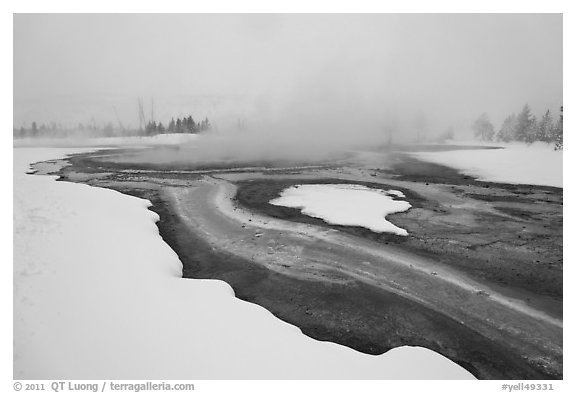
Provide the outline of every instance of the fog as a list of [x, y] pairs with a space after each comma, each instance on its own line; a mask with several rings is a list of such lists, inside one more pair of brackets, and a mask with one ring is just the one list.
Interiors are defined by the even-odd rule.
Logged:
[[142, 97], [148, 113], [154, 100], [154, 117], [166, 124], [171, 118], [190, 114], [199, 118], [210, 117], [215, 133], [233, 135], [236, 142], [244, 136], [265, 145], [304, 141], [312, 145], [378, 143], [392, 136], [397, 140], [410, 140], [419, 132], [437, 134], [452, 126], [458, 136], [469, 136], [471, 121], [486, 111], [497, 129], [508, 114], [519, 111], [527, 102], [538, 116], [547, 109], [556, 111], [562, 103], [562, 16], [558, 14], [468, 14], [240, 15], [166, 15], [22, 15], [14, 15], [14, 124], [54, 121], [72, 125], [88, 121], [121, 123], [135, 128], [138, 124], [137, 97]]

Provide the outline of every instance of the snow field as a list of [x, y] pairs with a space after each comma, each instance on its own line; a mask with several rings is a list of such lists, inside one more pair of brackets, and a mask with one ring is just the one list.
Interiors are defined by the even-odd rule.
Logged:
[[552, 145], [541, 143], [536, 143], [529, 145], [516, 143], [504, 144], [496, 144], [490, 143], [489, 146], [502, 146], [504, 149], [461, 150], [438, 152], [430, 152], [410, 153], [415, 157], [422, 160], [455, 168], [463, 173], [474, 177], [482, 181], [517, 184], [525, 184], [549, 186], [563, 188], [563, 151], [554, 151]]
[[390, 195], [397, 197], [405, 197], [400, 191], [392, 190], [386, 191], [353, 184], [308, 184], [292, 186], [282, 191], [279, 198], [269, 201], [274, 205], [301, 209], [302, 213], [312, 217], [320, 218], [328, 223], [337, 225], [358, 226], [364, 227], [378, 233], [388, 232], [407, 237], [408, 232], [387, 221], [385, 217], [390, 214], [406, 211], [411, 207], [410, 202], [393, 199]]

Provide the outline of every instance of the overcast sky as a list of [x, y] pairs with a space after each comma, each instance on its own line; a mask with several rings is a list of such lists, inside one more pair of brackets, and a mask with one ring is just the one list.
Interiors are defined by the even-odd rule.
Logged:
[[137, 124], [136, 97], [154, 98], [157, 118], [164, 121], [188, 111], [198, 116], [210, 115], [216, 118], [257, 117], [271, 121], [296, 118], [311, 119], [316, 123], [342, 118], [368, 119], [375, 124], [405, 122], [408, 117], [425, 118], [434, 127], [453, 125], [462, 128], [482, 112], [488, 112], [497, 127], [507, 113], [517, 112], [528, 102], [537, 114], [548, 108], [555, 110], [562, 102], [562, 16], [558, 14], [470, 14], [274, 15], [69, 15], [14, 15], [14, 120], [17, 126], [24, 121], [82, 121], [94, 117], [99, 121], [115, 120], [114, 108], [124, 123]]

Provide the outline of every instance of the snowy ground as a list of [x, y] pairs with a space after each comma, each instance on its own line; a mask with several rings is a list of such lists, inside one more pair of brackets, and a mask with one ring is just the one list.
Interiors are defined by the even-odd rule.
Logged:
[[407, 237], [407, 231], [394, 225], [385, 219], [386, 215], [408, 210], [411, 206], [408, 202], [393, 199], [390, 195], [398, 197], [404, 197], [401, 192], [393, 190], [387, 191], [369, 188], [361, 185], [341, 184], [323, 184], [311, 185], [297, 185], [286, 189], [281, 192], [280, 197], [270, 201], [272, 205], [291, 207], [301, 209], [302, 214], [322, 219], [328, 223], [337, 225], [360, 226], [379, 233], [388, 232]]
[[190, 143], [196, 140], [199, 135], [195, 134], [188, 134], [178, 133], [176, 134], [162, 134], [151, 136], [108, 137], [94, 138], [73, 138], [75, 137], [46, 139], [40, 138], [31, 138], [15, 139], [13, 142], [14, 147], [23, 147], [46, 146], [60, 147], [105, 146], [142, 146], [165, 145], [178, 145]]
[[[558, 187], [563, 187], [563, 151], [554, 151], [552, 145], [540, 143], [530, 145], [515, 143], [504, 144], [490, 143], [483, 143], [488, 146], [500, 146], [505, 148], [503, 149], [461, 150], [438, 152], [411, 153], [418, 159], [452, 167], [468, 175], [473, 176], [480, 180], [504, 183], [540, 185]], [[470, 142], [464, 144], [475, 145], [480, 144], [476, 142]]]
[[147, 209], [149, 202], [113, 191], [76, 184], [54, 181], [54, 177], [25, 175], [30, 162], [58, 158], [79, 149], [17, 148], [14, 154], [14, 378], [67, 379], [438, 379], [472, 379], [471, 374], [441, 355], [423, 348], [401, 347], [380, 356], [365, 355], [335, 344], [315, 341], [305, 336], [295, 327], [281, 321], [259, 306], [238, 300], [229, 286], [221, 281], [181, 279], [181, 265], [176, 255], [162, 240], [155, 225], [156, 215]]

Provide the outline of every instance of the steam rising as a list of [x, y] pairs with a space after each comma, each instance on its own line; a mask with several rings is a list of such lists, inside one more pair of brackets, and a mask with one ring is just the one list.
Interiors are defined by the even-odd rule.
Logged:
[[457, 135], [469, 136], [471, 122], [482, 112], [488, 112], [497, 127], [506, 116], [529, 102], [536, 113], [560, 107], [562, 99], [562, 18], [561, 14], [483, 15], [442, 14], [310, 15], [15, 15], [14, 20], [14, 126], [35, 121], [54, 121], [73, 125], [81, 121], [109, 122], [137, 126], [137, 97], [154, 98], [156, 119], [166, 124], [171, 118], [191, 113], [199, 118], [209, 117], [218, 136], [204, 143], [215, 149], [236, 151], [257, 149], [275, 156], [291, 150], [294, 154], [312, 149], [375, 144], [392, 139], [397, 142], [411, 142], [419, 135], [435, 135], [452, 126]]

